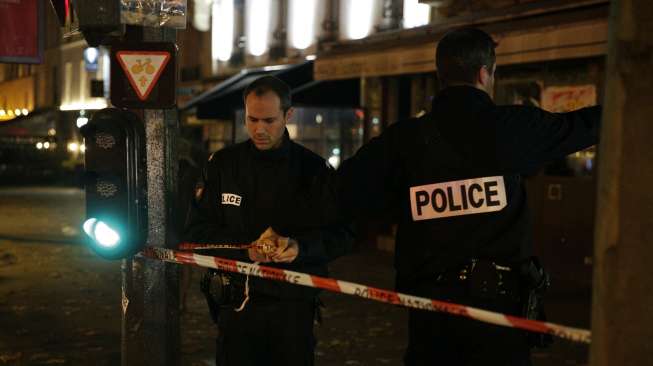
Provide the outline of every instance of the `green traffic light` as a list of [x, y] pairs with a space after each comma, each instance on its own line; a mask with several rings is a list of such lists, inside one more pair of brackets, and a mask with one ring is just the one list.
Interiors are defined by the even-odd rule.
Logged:
[[99, 221], [95, 226], [94, 232], [96, 241], [101, 245], [108, 248], [113, 247], [120, 241], [120, 236], [117, 232], [101, 221]]
[[121, 259], [133, 256], [144, 246], [147, 236], [147, 174], [144, 124], [136, 113], [114, 108], [107, 108], [94, 113], [92, 118], [79, 130], [85, 139], [85, 161], [84, 184], [86, 195], [86, 218], [82, 226], [87, 238], [85, 242], [96, 254], [106, 259]]
[[93, 229], [97, 221], [97, 219], [95, 218], [90, 218], [86, 220], [83, 225], [83, 229], [84, 231], [89, 237], [94, 238], [93, 231]]
[[95, 218], [90, 218], [84, 222], [83, 227], [84, 231], [87, 235], [101, 246], [107, 248], [112, 248], [116, 246], [120, 241], [120, 236], [117, 231], [113, 229], [108, 225], [102, 221], [100, 221]]

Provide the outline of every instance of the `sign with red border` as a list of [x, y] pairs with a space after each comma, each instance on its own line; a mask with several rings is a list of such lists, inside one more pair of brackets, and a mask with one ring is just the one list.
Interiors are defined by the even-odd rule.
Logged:
[[170, 108], [175, 106], [176, 102], [175, 88], [176, 80], [176, 72], [175, 61], [176, 47], [173, 43], [159, 42], [137, 43], [132, 44], [122, 43], [112, 45], [111, 56], [111, 101], [114, 106], [129, 108]]
[[117, 51], [116, 57], [127, 77], [131, 85], [136, 92], [139, 99], [145, 101], [149, 95], [152, 89], [156, 84], [162, 71], [164, 70], [171, 56], [169, 52], [161, 51]]

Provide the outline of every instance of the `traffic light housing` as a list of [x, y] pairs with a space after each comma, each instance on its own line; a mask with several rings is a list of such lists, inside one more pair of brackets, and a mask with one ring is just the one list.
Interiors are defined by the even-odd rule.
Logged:
[[76, 0], [75, 7], [77, 13], [79, 24], [79, 29], [90, 47], [96, 47], [100, 45], [109, 45], [113, 40], [121, 37], [124, 33], [124, 27], [121, 23], [120, 17], [121, 3], [119, 0]]
[[106, 108], [95, 113], [89, 122], [80, 129], [85, 139], [85, 173], [84, 180], [86, 195], [86, 218], [82, 230], [86, 233], [88, 245], [99, 255], [107, 259], [117, 259], [129, 257], [141, 250], [147, 237], [147, 197], [145, 135], [143, 123], [137, 115], [129, 111], [113, 108]]

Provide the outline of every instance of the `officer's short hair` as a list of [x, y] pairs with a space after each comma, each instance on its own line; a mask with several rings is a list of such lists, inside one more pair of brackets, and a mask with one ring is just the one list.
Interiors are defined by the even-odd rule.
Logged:
[[243, 102], [245, 102], [247, 97], [250, 93], [255, 93], [255, 95], [260, 96], [270, 91], [275, 93], [279, 97], [281, 108], [285, 114], [290, 109], [291, 105], [291, 91], [289, 86], [282, 80], [274, 76], [266, 75], [255, 80], [247, 86], [243, 92]]
[[491, 71], [496, 61], [495, 49], [498, 44], [494, 41], [490, 35], [481, 30], [474, 28], [464, 28], [447, 32], [438, 43], [436, 53], [436, 64], [438, 76], [441, 83], [445, 86], [460, 83], [468, 83], [475, 84], [478, 71], [481, 67], [485, 66]]

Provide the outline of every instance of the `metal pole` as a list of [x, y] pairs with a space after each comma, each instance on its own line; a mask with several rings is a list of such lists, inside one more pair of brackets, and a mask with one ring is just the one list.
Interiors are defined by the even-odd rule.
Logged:
[[[139, 258], [129, 259], [122, 262], [123, 316], [122, 321], [121, 366], [138, 366], [142, 365], [163, 366], [180, 365], [179, 282], [179, 268], [173, 264]], [[149, 227], [147, 246], [174, 248], [176, 243], [173, 206], [177, 192], [177, 174], [178, 164], [176, 144], [179, 129], [176, 109], [167, 110], [149, 110], [139, 111], [145, 124], [146, 140], [148, 188], [148, 215]], [[176, 42], [176, 30], [167, 28], [154, 28], [128, 27], [127, 40], [139, 42]]]
[[[175, 244], [173, 206], [177, 192], [177, 174], [178, 164], [176, 144], [179, 129], [176, 109], [168, 110], [144, 110], [144, 119], [146, 127], [148, 171], [148, 209], [149, 227], [148, 246], [173, 248]], [[179, 270], [178, 266], [158, 261], [143, 261], [143, 332], [144, 356], [148, 365], [172, 366], [180, 364], [179, 307]], [[168, 28], [144, 28], [143, 41], [176, 41], [176, 30]]]

